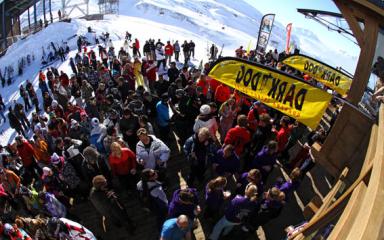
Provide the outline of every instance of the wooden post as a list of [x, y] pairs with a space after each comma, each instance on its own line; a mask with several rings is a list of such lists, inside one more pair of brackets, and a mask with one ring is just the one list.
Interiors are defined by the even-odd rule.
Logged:
[[28, 32], [32, 31], [31, 30], [31, 26], [30, 17], [30, 8], [28, 8], [28, 30], [29, 28]]
[[4, 43], [4, 48], [7, 48], [7, 35], [6, 30], [5, 15], [5, 1], [3, 1], [1, 5], [2, 5], [2, 35]]
[[37, 0], [34, 0], [34, 31], [35, 31], [38, 25], [37, 20], [37, 7], [36, 6]]
[[43, 13], [44, 25], [44, 27], [47, 22], [46, 17], [46, 11], [45, 0], [42, 0], [43, 6]]
[[49, 0], [49, 6], [50, 18], [52, 24], [53, 22], [53, 18], [51, 4], [51, 0]]
[[373, 63], [373, 59], [375, 54], [377, 40], [379, 28], [377, 21], [371, 17], [365, 18], [364, 39], [364, 44], [361, 48], [361, 51], [355, 73], [354, 78], [351, 85], [350, 91], [347, 98], [352, 104], [356, 105], [360, 102], [368, 83], [371, 72], [371, 67]]
[[[361, 6], [363, 1], [353, 0], [355, 1], [335, 0], [334, 2], [343, 14], [355, 37], [361, 49], [361, 51], [357, 65], [353, 81], [347, 98], [350, 103], [356, 105], [360, 102], [368, 83], [376, 47], [377, 38], [378, 34], [380, 21], [374, 13], [368, 11]], [[364, 22], [364, 28], [362, 29], [359, 24], [359, 20]]]
[[11, 35], [12, 38], [14, 35], [14, 28], [13, 30], [14, 24], [14, 18], [12, 15], [10, 18], [11, 27], [10, 25]]

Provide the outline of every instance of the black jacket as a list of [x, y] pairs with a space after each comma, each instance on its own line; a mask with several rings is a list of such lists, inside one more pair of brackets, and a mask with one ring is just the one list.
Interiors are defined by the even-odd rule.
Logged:
[[175, 82], [175, 81], [178, 77], [180, 73], [178, 69], [176, 68], [170, 68], [168, 69], [168, 73], [169, 81], [170, 83]]
[[16, 129], [16, 128], [20, 128], [21, 126], [21, 124], [16, 116], [13, 111], [11, 111], [8, 113], [8, 117], [10, 124], [11, 128]]

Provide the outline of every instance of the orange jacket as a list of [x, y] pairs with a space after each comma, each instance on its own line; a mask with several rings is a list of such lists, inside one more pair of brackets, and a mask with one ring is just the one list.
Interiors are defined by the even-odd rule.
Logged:
[[0, 174], [0, 181], [5, 191], [5, 192], [14, 194], [17, 188], [18, 189], [20, 186], [20, 177], [17, 176], [13, 171], [6, 169], [4, 169], [4, 173], [2, 174]]
[[41, 162], [48, 165], [49, 163], [50, 165], [50, 156], [48, 152], [48, 147], [47, 143], [43, 140], [38, 140], [39, 142], [39, 146], [36, 144], [33, 145], [34, 153], [34, 155], [37, 161]]

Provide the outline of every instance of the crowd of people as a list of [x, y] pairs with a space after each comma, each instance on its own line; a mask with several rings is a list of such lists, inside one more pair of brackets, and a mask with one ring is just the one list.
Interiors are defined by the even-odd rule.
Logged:
[[[326, 133], [321, 128], [310, 131], [302, 124], [274, 110], [207, 76], [212, 62], [205, 63], [202, 69], [191, 67], [188, 63], [194, 56], [195, 43], [185, 41], [180, 47], [178, 42], [163, 44], [160, 39], [156, 42], [152, 39], [146, 40], [141, 55], [139, 39], [131, 40], [132, 34], [126, 34], [125, 43], [117, 53], [108, 35], [104, 34], [97, 47], [88, 46], [80, 37], [78, 41], [78, 53], [69, 62], [72, 72], [63, 72], [51, 67], [39, 72], [40, 99], [30, 82], [20, 86], [20, 94], [24, 104], [19, 101], [10, 104], [7, 119], [3, 114], [6, 106], [0, 100], [0, 114], [18, 134], [13, 143], [1, 147], [0, 188], [0, 208], [1, 212], [0, 237], [13, 239], [97, 239], [86, 227], [79, 224], [81, 220], [71, 208], [79, 202], [88, 201], [113, 225], [126, 228], [129, 234], [134, 234], [139, 229], [120, 197], [122, 191], [135, 192], [138, 201], [155, 216], [160, 240], [190, 239], [195, 219], [201, 216], [213, 225], [207, 239], [217, 240], [228, 234], [235, 226], [245, 237], [278, 216], [305, 175], [315, 165], [309, 150], [314, 141], [323, 141]], [[170, 199], [168, 193], [170, 184], [168, 164], [171, 155], [174, 132], [177, 137], [177, 143], [181, 145], [185, 157], [181, 160], [188, 166], [187, 187], [175, 190]], [[301, 74], [279, 63], [279, 54], [268, 53], [264, 56], [257, 57], [240, 49], [236, 51], [236, 56], [265, 64], [296, 75]], [[270, 173], [279, 164], [290, 172], [290, 179], [269, 179]], [[300, 139], [304, 145], [296, 156], [291, 156], [290, 151]], [[184, 66], [178, 69], [179, 51], [183, 50]], [[211, 49], [211, 60], [217, 58], [217, 47], [213, 45]], [[26, 117], [33, 110], [32, 119]]]

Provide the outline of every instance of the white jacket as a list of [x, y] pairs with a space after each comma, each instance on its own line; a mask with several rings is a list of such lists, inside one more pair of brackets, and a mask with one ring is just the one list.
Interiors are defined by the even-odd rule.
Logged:
[[90, 133], [91, 138], [93, 135], [97, 135], [98, 136], [97, 138], [97, 142], [101, 142], [106, 135], [107, 135], [107, 131], [106, 127], [102, 124], [100, 124], [97, 126], [92, 128], [91, 132]]
[[216, 133], [218, 129], [218, 125], [216, 120], [214, 119], [216, 118], [211, 118], [208, 120], [204, 120], [199, 118], [201, 117], [197, 117], [195, 121], [195, 123], [193, 127], [193, 131], [196, 133], [198, 133], [199, 129], [203, 127], [204, 127], [208, 128], [212, 138], [215, 139], [216, 139]]
[[148, 135], [152, 138], [152, 142], [149, 150], [146, 149], [144, 145], [141, 141], [138, 142], [136, 148], [136, 157], [138, 162], [142, 159], [144, 162], [144, 168], [156, 169], [156, 160], [160, 160], [161, 161], [161, 165], [162, 167], [166, 167], [166, 163], [168, 160], [170, 156], [170, 150], [166, 144], [165, 144], [159, 139], [152, 135]]
[[156, 60], [159, 61], [163, 60], [165, 59], [165, 55], [163, 49], [156, 48], [155, 52], [156, 56]]
[[[164, 191], [160, 182], [156, 181], [148, 181], [147, 183], [148, 189], [152, 189], [151, 188], [153, 189], [149, 192], [151, 196], [155, 198], [159, 198], [161, 200], [167, 205], [168, 205], [168, 202], [167, 197]], [[137, 184], [137, 188], [139, 191], [143, 191], [143, 182], [141, 181], [140, 180]]]

